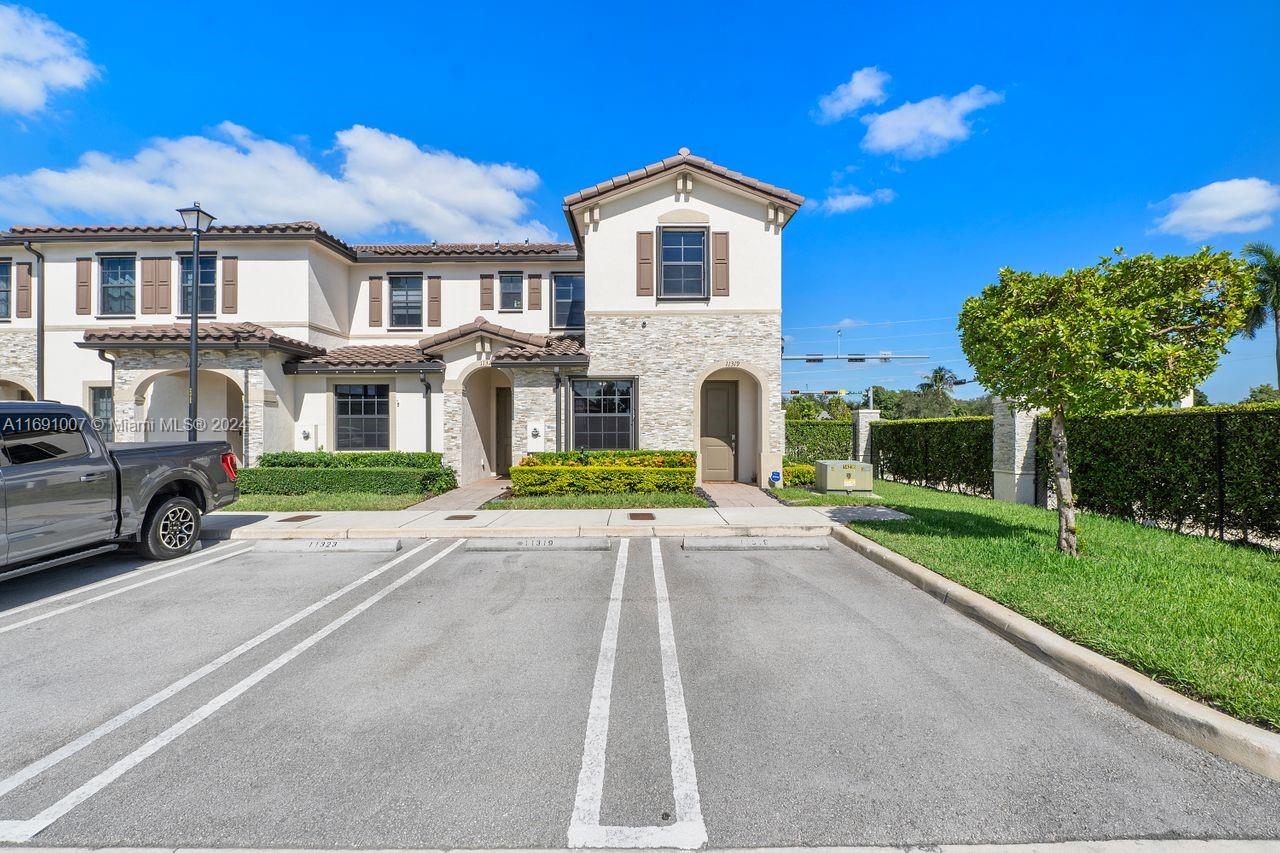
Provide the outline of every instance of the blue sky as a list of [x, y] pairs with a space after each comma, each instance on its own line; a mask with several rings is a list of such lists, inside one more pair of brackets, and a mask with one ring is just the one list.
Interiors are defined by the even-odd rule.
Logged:
[[[348, 239], [567, 238], [559, 201], [568, 192], [673, 153], [680, 146], [813, 199], [786, 230], [784, 324], [793, 353], [833, 348], [841, 324], [844, 350], [916, 352], [932, 356], [926, 366], [788, 367], [785, 387], [818, 389], [913, 385], [918, 371], [939, 362], [968, 375], [953, 327], [959, 306], [1005, 266], [1054, 271], [1091, 262], [1118, 244], [1130, 252], [1185, 253], [1205, 243], [1233, 250], [1252, 238], [1280, 242], [1280, 58], [1275, 49], [1280, 3], [1048, 4], [690, 4], [674, 16], [613, 11], [612, 4], [333, 4], [59, 2], [0, 8], [0, 223], [170, 220], [169, 210], [195, 195], [225, 221], [316, 218]], [[1214, 401], [1236, 401], [1258, 382], [1276, 382], [1270, 331], [1253, 341], [1237, 340], [1205, 388]]]

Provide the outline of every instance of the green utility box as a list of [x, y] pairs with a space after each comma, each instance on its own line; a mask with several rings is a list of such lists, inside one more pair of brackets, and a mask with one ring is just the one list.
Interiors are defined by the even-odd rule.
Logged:
[[873, 487], [872, 464], [849, 460], [820, 460], [815, 463], [816, 489], [826, 492], [871, 492]]

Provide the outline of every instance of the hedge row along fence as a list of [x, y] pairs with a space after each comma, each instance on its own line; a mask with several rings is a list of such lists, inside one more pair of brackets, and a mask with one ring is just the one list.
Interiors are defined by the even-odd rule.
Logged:
[[[1280, 536], [1280, 403], [1119, 412], [1095, 417], [1068, 418], [1066, 428], [1073, 489], [1080, 509], [1182, 530], [1191, 530], [1224, 539], [1275, 538]], [[1046, 416], [1036, 421], [1037, 494], [1045, 504], [1052, 482], [1050, 423]]]
[[785, 425], [785, 463], [798, 463], [811, 465], [818, 460], [829, 459], [850, 459], [852, 451], [852, 421], [820, 420], [786, 420]]
[[517, 496], [614, 493], [693, 492], [696, 478], [696, 453], [688, 451], [572, 451], [530, 454], [510, 470], [513, 494]]
[[353, 492], [387, 494], [438, 494], [457, 487], [455, 471], [441, 465], [441, 453], [405, 452], [332, 453], [321, 452], [280, 452], [263, 454], [259, 466], [241, 470], [236, 480], [241, 494], [263, 494], [296, 495], [311, 492]]
[[993, 450], [993, 417], [988, 416], [948, 418], [876, 421], [871, 424], [871, 457], [877, 476], [908, 483], [970, 494], [989, 496], [993, 494], [992, 454]]

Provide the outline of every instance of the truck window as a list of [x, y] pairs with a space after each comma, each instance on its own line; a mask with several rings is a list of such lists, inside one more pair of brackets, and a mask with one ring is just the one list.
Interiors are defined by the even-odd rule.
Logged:
[[11, 465], [19, 465], [58, 459], [67, 459], [88, 454], [86, 441], [74, 422], [68, 423], [63, 419], [55, 417], [44, 419], [48, 422], [43, 424], [38, 416], [28, 423], [3, 431], [4, 450]]

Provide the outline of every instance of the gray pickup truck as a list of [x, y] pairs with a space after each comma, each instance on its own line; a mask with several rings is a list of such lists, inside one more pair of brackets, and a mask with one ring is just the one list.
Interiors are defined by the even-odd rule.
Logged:
[[231, 503], [237, 497], [235, 456], [227, 442], [105, 443], [83, 408], [47, 402], [0, 402], [0, 491], [3, 495], [3, 541], [0, 545], [0, 580], [131, 545], [151, 559], [168, 559], [190, 552], [198, 542], [202, 514]]

